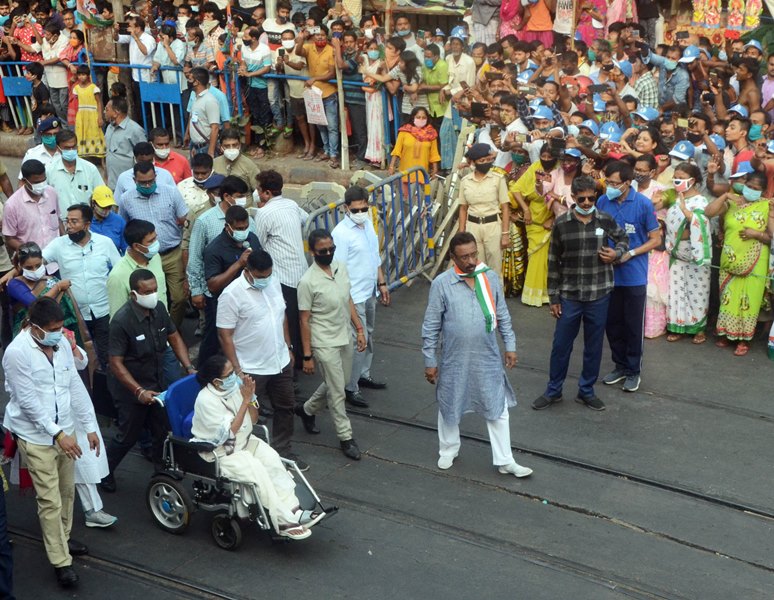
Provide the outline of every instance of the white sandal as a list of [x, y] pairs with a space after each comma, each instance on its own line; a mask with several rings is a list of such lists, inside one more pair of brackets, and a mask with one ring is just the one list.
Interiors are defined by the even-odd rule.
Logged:
[[320, 522], [326, 515], [324, 511], [318, 512], [310, 510], [300, 510], [294, 511], [294, 515], [298, 516], [298, 521], [299, 525], [310, 528]]
[[284, 529], [280, 527], [279, 534], [280, 536], [295, 540], [300, 540], [305, 539], [311, 536], [312, 532], [308, 529], [303, 526], [299, 525], [298, 526], [292, 525], [294, 526], [288, 526]]

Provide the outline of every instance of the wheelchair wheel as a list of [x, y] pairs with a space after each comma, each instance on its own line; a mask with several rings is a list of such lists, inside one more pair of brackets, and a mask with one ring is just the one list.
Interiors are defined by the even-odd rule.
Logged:
[[190, 521], [190, 516], [193, 511], [193, 505], [188, 492], [182, 483], [168, 476], [161, 475], [152, 478], [147, 489], [146, 498], [147, 505], [156, 522], [163, 530], [175, 534], [182, 534], [187, 528]]
[[219, 514], [214, 517], [211, 526], [211, 531], [214, 541], [220, 548], [231, 551], [235, 550], [242, 543], [242, 529], [238, 519], [233, 519], [227, 514]]

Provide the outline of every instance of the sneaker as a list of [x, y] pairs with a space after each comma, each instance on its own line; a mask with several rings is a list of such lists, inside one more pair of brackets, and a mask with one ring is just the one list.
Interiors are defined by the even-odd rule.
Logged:
[[562, 398], [561, 396], [553, 398], [542, 395], [535, 399], [532, 404], [532, 408], [536, 410], [542, 410], [547, 408], [551, 406], [552, 404], [561, 402]]
[[290, 452], [285, 454], [281, 455], [284, 459], [288, 460], [293, 461], [301, 472], [305, 472], [309, 470], [309, 465], [299, 457], [295, 454]]
[[499, 466], [497, 471], [502, 474], [512, 474], [518, 478], [526, 477], [532, 474], [533, 470], [529, 468], [519, 465], [515, 461], [507, 465]]
[[458, 455], [456, 454], [452, 456], [440, 456], [437, 463], [438, 468], [442, 470], [448, 470], [453, 464], [454, 460]]
[[603, 402], [599, 398], [594, 395], [584, 398], [579, 396], [576, 398], [576, 402], [584, 404], [591, 409], [597, 411], [602, 411], [606, 408]]
[[639, 374], [635, 375], [630, 375], [626, 377], [625, 382], [622, 389], [626, 392], [636, 392], [639, 388], [641, 382], [641, 378]]
[[602, 381], [607, 385], [612, 385], [620, 382], [627, 378], [626, 372], [622, 369], [615, 369], [604, 377]]
[[96, 511], [92, 510], [85, 513], [85, 521], [86, 527], [106, 528], [111, 526], [116, 523], [118, 519], [114, 516], [107, 513], [102, 510]]
[[347, 457], [353, 460], [361, 460], [361, 453], [354, 439], [342, 441], [341, 440], [340, 445], [343, 452]]

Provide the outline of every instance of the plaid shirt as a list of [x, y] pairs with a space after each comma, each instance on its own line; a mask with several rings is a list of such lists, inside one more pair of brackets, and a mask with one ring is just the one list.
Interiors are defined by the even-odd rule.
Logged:
[[655, 79], [652, 73], [648, 71], [638, 78], [634, 86], [634, 89], [637, 95], [639, 106], [646, 107], [657, 108], [659, 107], [658, 96], [658, 87]]
[[556, 218], [550, 245], [548, 261], [548, 292], [551, 304], [560, 304], [560, 298], [574, 301], [587, 302], [596, 300], [611, 292], [614, 286], [614, 274], [613, 265], [602, 263], [597, 252], [611, 240], [619, 257], [628, 251], [628, 238], [625, 232], [616, 222], [611, 215], [597, 210], [593, 214], [589, 223], [585, 224], [576, 217], [574, 209]]

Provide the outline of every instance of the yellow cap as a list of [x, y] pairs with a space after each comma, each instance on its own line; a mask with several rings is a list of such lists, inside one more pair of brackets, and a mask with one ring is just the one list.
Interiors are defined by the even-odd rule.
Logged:
[[96, 204], [102, 208], [105, 208], [116, 205], [114, 200], [113, 193], [109, 187], [105, 185], [102, 185], [95, 188], [91, 198]]

